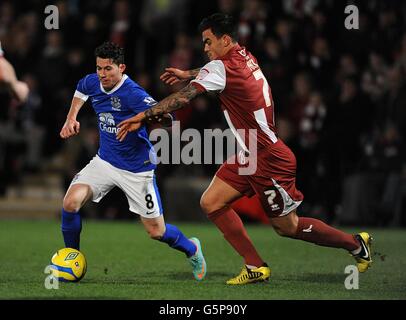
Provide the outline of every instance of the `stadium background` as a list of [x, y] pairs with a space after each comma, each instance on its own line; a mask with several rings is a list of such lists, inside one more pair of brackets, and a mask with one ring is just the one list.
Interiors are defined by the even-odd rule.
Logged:
[[[59, 8], [59, 30], [47, 30], [44, 26], [46, 1], [0, 1], [0, 39], [6, 57], [15, 67], [18, 77], [29, 84], [31, 91], [27, 103], [17, 106], [0, 87], [0, 218], [59, 218], [63, 194], [74, 174], [84, 166], [97, 151], [97, 135], [96, 118], [90, 105], [86, 104], [78, 116], [82, 126], [80, 135], [65, 142], [58, 134], [64, 122], [77, 81], [86, 74], [95, 71], [93, 49], [107, 39], [113, 41], [126, 48], [127, 73], [158, 100], [180, 88], [164, 86], [158, 79], [166, 65], [186, 69], [200, 67], [206, 62], [196, 24], [204, 17], [216, 11], [232, 13], [239, 22], [240, 44], [245, 45], [257, 58], [271, 86], [276, 107], [276, 118], [280, 136], [295, 151], [298, 161], [298, 187], [306, 196], [298, 214], [317, 217], [331, 223], [343, 225], [406, 226], [406, 168], [404, 144], [406, 135], [406, 3], [401, 1], [345, 1], [297, 0], [277, 1], [243, 0], [195, 1], [188, 0], [112, 1], [106, 0], [88, 1], [69, 0], [52, 2]], [[188, 220], [207, 221], [199, 207], [199, 199], [216, 169], [216, 165], [181, 165], [160, 165], [157, 174], [167, 221]], [[217, 100], [210, 96], [202, 96], [193, 101], [192, 106], [177, 112], [176, 116], [183, 128], [226, 128]], [[115, 189], [98, 205], [89, 204], [82, 210], [86, 218], [115, 219], [136, 219], [128, 211], [126, 198]], [[237, 208], [246, 221], [267, 222], [255, 199], [239, 201]], [[359, 30], [347, 30], [344, 26], [346, 4], [356, 4], [359, 10]]]

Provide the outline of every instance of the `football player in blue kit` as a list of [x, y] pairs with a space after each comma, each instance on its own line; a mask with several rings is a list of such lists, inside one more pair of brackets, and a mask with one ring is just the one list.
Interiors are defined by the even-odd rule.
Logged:
[[[147, 133], [146, 127], [142, 126], [139, 130], [132, 132], [121, 142], [116, 139], [117, 124], [124, 120], [150, 108], [156, 102], [147, 92], [124, 73], [126, 67], [124, 63], [124, 50], [112, 42], [105, 42], [95, 50], [97, 72], [86, 76], [79, 81], [72, 100], [71, 105], [66, 121], [61, 129], [60, 136], [64, 139], [77, 135], [80, 130], [80, 123], [76, 120], [80, 110], [89, 97], [98, 119], [99, 135], [99, 150], [93, 159], [73, 179], [67, 191], [63, 201], [62, 218], [62, 232], [66, 247], [79, 249], [82, 220], [79, 209], [90, 199], [95, 202], [99, 202], [115, 185], [124, 192], [128, 200], [130, 211], [140, 215], [140, 219], [151, 238], [166, 243], [171, 247], [185, 253], [193, 268], [193, 273], [196, 280], [200, 281], [204, 279], [206, 272], [206, 264], [202, 251], [200, 241], [196, 238], [187, 238], [176, 226], [165, 223], [161, 201], [155, 179], [154, 170], [156, 166], [154, 159], [156, 155]], [[160, 123], [168, 122], [167, 116], [149, 120]]]

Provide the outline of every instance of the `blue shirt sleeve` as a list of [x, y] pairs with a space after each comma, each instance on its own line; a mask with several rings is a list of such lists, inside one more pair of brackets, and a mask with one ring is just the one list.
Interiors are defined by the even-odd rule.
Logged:
[[146, 110], [152, 107], [157, 104], [157, 101], [150, 96], [149, 94], [144, 91], [135, 91], [130, 94], [130, 108], [136, 112], [138, 113]]
[[90, 91], [88, 87], [87, 78], [88, 80], [89, 75], [87, 75], [87, 76], [79, 80], [78, 84], [77, 85], [76, 90], [85, 95], [90, 95]]

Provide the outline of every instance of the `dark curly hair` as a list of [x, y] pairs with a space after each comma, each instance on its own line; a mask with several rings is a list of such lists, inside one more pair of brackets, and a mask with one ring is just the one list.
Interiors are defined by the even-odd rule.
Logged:
[[202, 32], [210, 28], [212, 32], [218, 39], [225, 34], [230, 36], [234, 42], [238, 41], [238, 34], [237, 25], [234, 19], [231, 15], [220, 13], [215, 13], [210, 16], [203, 19], [199, 25], [198, 30]]
[[113, 63], [118, 64], [116, 65], [123, 64], [124, 64], [124, 49], [120, 47], [116, 44], [112, 42], [104, 42], [103, 44], [96, 48], [94, 53], [96, 58], [97, 57], [104, 59], [112, 59]]

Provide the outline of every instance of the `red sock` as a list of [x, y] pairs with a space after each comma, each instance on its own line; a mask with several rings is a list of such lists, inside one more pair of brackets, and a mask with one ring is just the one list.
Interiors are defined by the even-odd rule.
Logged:
[[309, 242], [314, 243], [318, 245], [330, 247], [341, 248], [351, 251], [357, 249], [360, 245], [353, 235], [345, 233], [328, 225], [321, 221], [313, 218], [299, 217], [299, 220], [295, 238]]
[[218, 210], [208, 214], [208, 217], [220, 230], [223, 233], [224, 237], [245, 260], [245, 264], [260, 267], [264, 262], [259, 255], [256, 250], [250, 239], [240, 218], [236, 212], [230, 207], [225, 207], [225, 208]]

